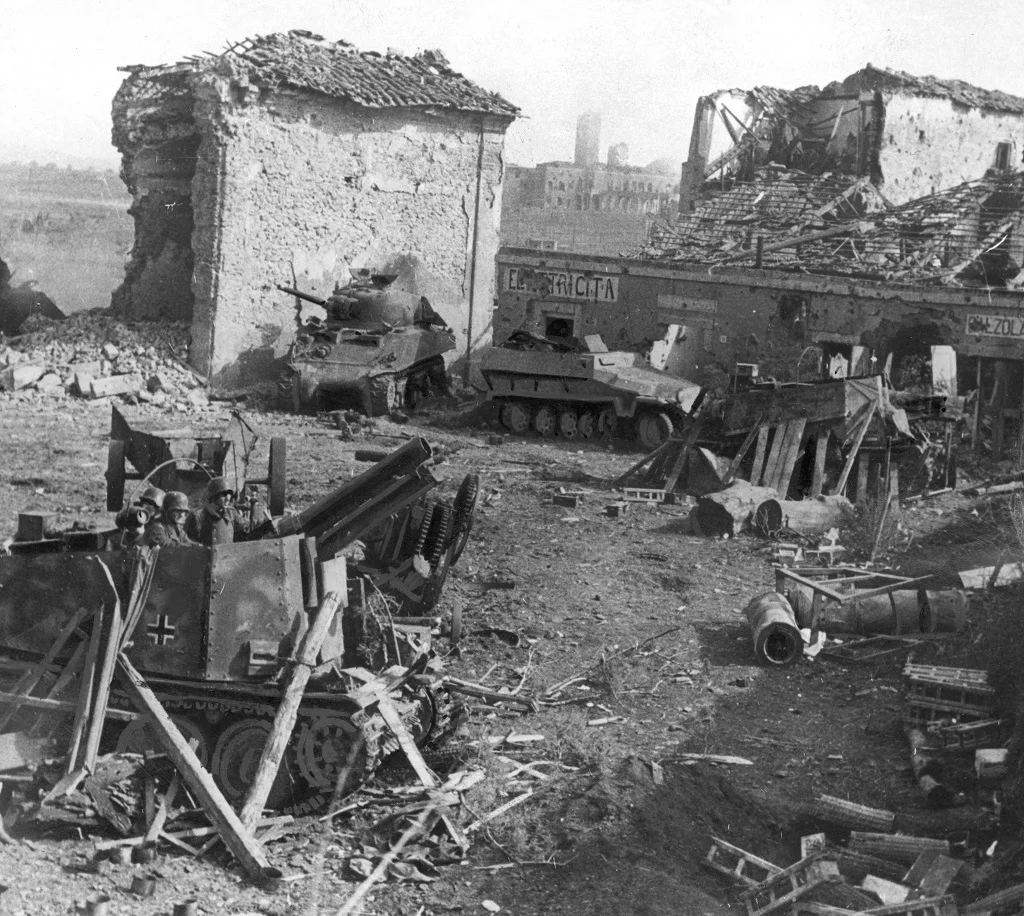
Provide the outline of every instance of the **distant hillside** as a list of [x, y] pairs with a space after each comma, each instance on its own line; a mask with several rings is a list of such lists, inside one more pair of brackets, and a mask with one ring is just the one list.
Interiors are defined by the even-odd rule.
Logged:
[[130, 202], [130, 196], [118, 173], [112, 169], [77, 169], [49, 164], [0, 163], [0, 195], [22, 197], [29, 196], [103, 202], [111, 201], [127, 207]]

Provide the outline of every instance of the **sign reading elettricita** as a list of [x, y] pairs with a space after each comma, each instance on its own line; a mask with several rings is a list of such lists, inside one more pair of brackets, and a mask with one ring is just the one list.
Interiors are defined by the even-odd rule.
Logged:
[[1024, 316], [1009, 316], [968, 314], [966, 322], [966, 333], [974, 335], [1005, 338], [1024, 338]]
[[533, 291], [537, 288], [537, 278], [543, 278], [550, 283], [549, 297], [596, 302], [618, 302], [618, 289], [619, 277], [578, 272], [510, 267], [506, 269], [502, 291], [519, 292]]

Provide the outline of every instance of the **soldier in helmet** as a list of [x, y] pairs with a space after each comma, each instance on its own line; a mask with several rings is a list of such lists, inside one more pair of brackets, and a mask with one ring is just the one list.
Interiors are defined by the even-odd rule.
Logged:
[[196, 542], [189, 537], [185, 530], [185, 525], [189, 515], [189, 504], [187, 495], [179, 491], [171, 491], [164, 494], [162, 516], [153, 520], [147, 525], [143, 542], [147, 546], [196, 546]]
[[115, 525], [122, 531], [119, 546], [125, 548], [142, 544], [147, 526], [150, 522], [159, 519], [165, 494], [162, 490], [154, 486], [149, 486], [133, 504], [121, 510], [115, 517]]
[[217, 477], [210, 480], [205, 493], [205, 504], [190, 515], [185, 529], [192, 539], [206, 546], [249, 540], [260, 536], [270, 523], [267, 515], [254, 497], [249, 499], [249, 512], [244, 513], [234, 505], [235, 492], [227, 478]]

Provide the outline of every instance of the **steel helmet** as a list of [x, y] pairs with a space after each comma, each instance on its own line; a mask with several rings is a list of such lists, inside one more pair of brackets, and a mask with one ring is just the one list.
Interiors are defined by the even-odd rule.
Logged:
[[149, 485], [139, 498], [139, 503], [150, 503], [160, 510], [163, 506], [165, 495], [164, 491], [157, 487]]
[[163, 502], [163, 509], [166, 514], [175, 510], [189, 511], [189, 502], [186, 494], [179, 491], [170, 491], [165, 494]]
[[235, 492], [229, 481], [226, 477], [215, 477], [209, 481], [206, 491], [206, 499], [211, 500], [224, 493], [228, 493], [234, 497]]

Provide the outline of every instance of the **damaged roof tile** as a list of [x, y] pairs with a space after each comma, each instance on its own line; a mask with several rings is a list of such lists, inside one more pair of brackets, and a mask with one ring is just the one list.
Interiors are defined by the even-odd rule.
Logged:
[[413, 56], [404, 56], [390, 51], [386, 57], [374, 52], [361, 52], [345, 41], [332, 42], [306, 31], [293, 31], [250, 38], [231, 46], [221, 54], [194, 58], [175, 64], [152, 67], [126, 67], [130, 83], [163, 82], [170, 77], [227, 67], [235, 79], [257, 87], [276, 88], [282, 86], [311, 91], [350, 101], [367, 108], [428, 107], [483, 113], [511, 118], [519, 116], [519, 109], [496, 93], [487, 91], [452, 69], [440, 51], [423, 51]]

